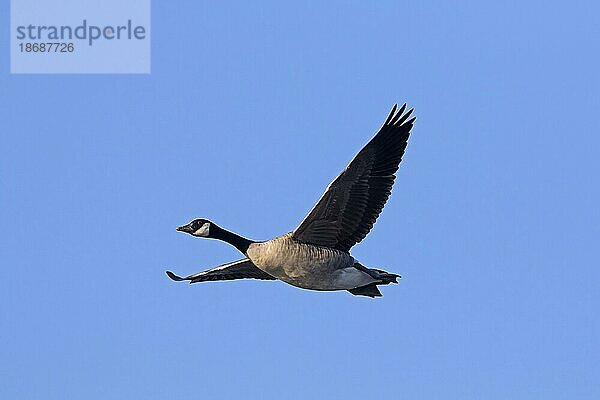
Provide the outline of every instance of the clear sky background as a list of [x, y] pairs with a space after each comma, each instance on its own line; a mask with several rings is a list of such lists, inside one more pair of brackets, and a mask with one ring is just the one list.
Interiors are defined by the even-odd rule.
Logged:
[[[307, 5], [239, 2], [220, 5], [185, 1], [152, 3], [152, 73], [148, 75], [9, 75], [7, 2], [2, 2], [0, 85], [0, 257], [0, 398], [11, 399], [205, 398], [484, 399], [600, 399], [599, 182], [600, 6], [595, 2], [394, 2], [332, 2]], [[400, 284], [381, 288], [385, 297], [376, 299], [300, 290], [280, 282], [242, 281], [188, 285], [168, 280], [165, 268], [187, 275], [240, 257], [235, 250], [220, 242], [201, 240], [176, 232], [175, 227], [195, 217], [207, 217], [227, 228], [261, 241], [289, 231], [299, 223], [329, 183], [381, 125], [394, 102], [407, 101], [418, 117], [392, 196], [371, 234], [352, 253], [365, 264], [402, 274]]]

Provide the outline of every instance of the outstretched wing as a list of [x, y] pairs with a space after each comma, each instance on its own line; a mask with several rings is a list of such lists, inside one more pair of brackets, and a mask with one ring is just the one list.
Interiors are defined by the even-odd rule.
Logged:
[[396, 104], [382, 127], [366, 146], [362, 149], [342, 172], [328, 187], [319, 201], [293, 233], [293, 237], [302, 242], [329, 247], [348, 252], [352, 246], [361, 241], [372, 228], [390, 195], [396, 172], [402, 159], [415, 118], [409, 118], [413, 109], [405, 113], [406, 103], [396, 113]]
[[201, 272], [184, 277], [177, 276], [172, 271], [166, 271], [167, 274], [172, 280], [179, 281], [187, 280], [193, 283], [208, 281], [247, 279], [275, 280], [275, 278], [256, 267], [248, 258], [246, 258], [229, 263]]

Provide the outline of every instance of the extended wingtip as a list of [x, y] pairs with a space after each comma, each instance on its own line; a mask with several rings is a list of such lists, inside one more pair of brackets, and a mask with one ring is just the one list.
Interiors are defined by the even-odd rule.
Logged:
[[395, 103], [390, 113], [384, 123], [384, 125], [388, 125], [394, 116], [396, 112], [397, 107], [397, 103], [396, 105]]
[[[407, 103], [403, 103], [399, 110], [397, 104], [395, 104], [390, 113], [383, 126], [399, 126], [404, 124], [410, 116], [414, 110], [413, 107], [405, 113], [407, 107]], [[412, 119], [408, 122], [414, 122], [414, 119]]]
[[172, 272], [167, 270], [166, 273], [168, 277], [174, 281], [181, 281], [185, 280], [185, 279], [177, 275]]

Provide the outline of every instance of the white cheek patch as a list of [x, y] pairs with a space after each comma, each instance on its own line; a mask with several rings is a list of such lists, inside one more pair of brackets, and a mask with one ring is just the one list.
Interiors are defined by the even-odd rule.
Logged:
[[201, 227], [194, 232], [194, 234], [195, 236], [206, 237], [209, 235], [210, 224], [208, 223], [204, 223]]

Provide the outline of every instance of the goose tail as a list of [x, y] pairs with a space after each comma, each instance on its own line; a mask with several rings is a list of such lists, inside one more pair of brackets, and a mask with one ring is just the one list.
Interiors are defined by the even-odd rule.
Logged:
[[397, 274], [389, 273], [385, 271], [376, 269], [370, 269], [371, 272], [373, 277], [382, 281], [382, 283], [376, 283], [379, 285], [384, 285], [392, 283], [398, 283], [397, 279], [401, 278], [401, 276]]
[[392, 283], [398, 283], [398, 279], [402, 277], [397, 274], [387, 272], [383, 270], [377, 269], [373, 269], [367, 268], [358, 263], [355, 263], [354, 267], [363, 271], [367, 273], [380, 282], [371, 283], [371, 284], [347, 290], [354, 295], [372, 297], [381, 297], [382, 295], [377, 286], [382, 285], [386, 285]]

